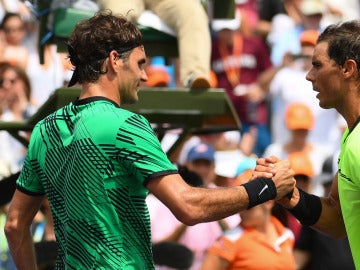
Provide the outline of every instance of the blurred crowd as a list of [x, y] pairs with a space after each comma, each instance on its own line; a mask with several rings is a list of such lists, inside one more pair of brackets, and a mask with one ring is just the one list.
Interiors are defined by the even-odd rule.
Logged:
[[[132, 1], [141, 11], [129, 13], [133, 21], [144, 20], [141, 13], [148, 9], [160, 17], [179, 38], [179, 59], [167, 59], [162, 56], [149, 58], [147, 72], [149, 79], [142, 87], [165, 87], [172, 91], [182, 87], [199, 88], [224, 88], [241, 122], [241, 130], [222, 130], [206, 127], [190, 135], [172, 158], [189, 184], [211, 188], [237, 185], [248, 181], [258, 157], [274, 155], [282, 159], [289, 159], [295, 172], [298, 185], [303, 189], [318, 195], [326, 194], [337, 169], [337, 158], [341, 136], [346, 126], [344, 119], [333, 109], [324, 110], [319, 105], [311, 84], [304, 78], [311, 65], [311, 58], [318, 35], [327, 25], [347, 20], [360, 19], [360, 0], [235, 0], [235, 17], [231, 19], [211, 18], [211, 1], [202, 6], [198, 0], [176, 1], [166, 0], [148, 1]], [[272, 201], [223, 220], [189, 227], [179, 222], [163, 204], [150, 194], [147, 199], [151, 218], [153, 243], [165, 241], [181, 243], [194, 253], [191, 269], [316, 269], [354, 269], [347, 240], [333, 240], [309, 228], [304, 228], [289, 214], [283, 211]], [[20, 121], [28, 119], [45, 102], [55, 89], [66, 86], [73, 71], [65, 53], [60, 53], [54, 44], [45, 45], [44, 61], [40, 63], [38, 46], [39, 22], [36, 12], [36, 1], [2, 0], [0, 6], [0, 121]], [[18, 172], [21, 168], [26, 151], [25, 147], [5, 131], [0, 131], [0, 180]], [[91, 2], [98, 8], [109, 8], [118, 13], [130, 8], [121, 1], [52, 1], [85, 7]], [[37, 241], [54, 239], [54, 235], [38, 225], [49, 219], [46, 203], [34, 222], [34, 237]], [[15, 269], [7, 252], [5, 238], [0, 230], [0, 269]], [[4, 225], [7, 206], [0, 206], [0, 228]], [[157, 269], [170, 269], [159, 265]], [[169, 146], [164, 139], [164, 149]]]

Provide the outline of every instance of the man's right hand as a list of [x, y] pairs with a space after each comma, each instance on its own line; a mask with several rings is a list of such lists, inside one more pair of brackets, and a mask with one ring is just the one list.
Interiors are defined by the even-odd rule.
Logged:
[[281, 199], [288, 195], [292, 193], [294, 189], [296, 184], [296, 180], [294, 178], [294, 172], [290, 166], [290, 162], [286, 160], [283, 161], [276, 157], [271, 156], [273, 157], [261, 158], [257, 160], [257, 165], [253, 174], [253, 178], [259, 177], [272, 178], [275, 184], [277, 190], [277, 194], [276, 199]]

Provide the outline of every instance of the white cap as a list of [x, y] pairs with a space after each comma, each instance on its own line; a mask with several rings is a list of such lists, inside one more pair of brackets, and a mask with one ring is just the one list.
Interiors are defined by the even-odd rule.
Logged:
[[233, 19], [213, 19], [211, 23], [212, 29], [216, 32], [220, 31], [224, 29], [228, 29], [234, 31], [238, 30], [240, 27], [241, 17], [240, 12], [237, 11], [235, 14], [235, 18]]
[[321, 0], [303, 0], [301, 4], [301, 12], [305, 15], [309, 15], [307, 16], [318, 14], [324, 14], [326, 10], [326, 7], [323, 1]]
[[236, 177], [238, 167], [241, 162], [245, 157], [243, 153], [239, 150], [227, 150], [223, 151], [216, 151], [215, 154], [215, 173], [220, 176], [232, 178]]

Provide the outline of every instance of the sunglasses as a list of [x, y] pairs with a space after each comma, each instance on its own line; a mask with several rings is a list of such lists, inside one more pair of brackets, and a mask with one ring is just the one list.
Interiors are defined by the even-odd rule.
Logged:
[[5, 82], [7, 82], [11, 85], [14, 85], [18, 80], [18, 78], [8, 79], [6, 79], [0, 78], [0, 88], [3, 88]]

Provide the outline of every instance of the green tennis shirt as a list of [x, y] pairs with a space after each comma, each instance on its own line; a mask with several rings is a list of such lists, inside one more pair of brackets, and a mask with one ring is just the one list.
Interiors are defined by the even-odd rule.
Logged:
[[150, 124], [143, 116], [124, 110], [108, 99], [100, 96], [76, 101], [58, 110], [38, 123], [33, 131], [23, 169], [17, 182], [17, 187], [20, 191], [32, 195], [47, 194], [54, 217], [55, 232], [59, 247], [56, 269], [154, 269], [152, 255], [149, 214], [145, 200], [148, 193], [145, 184], [157, 177], [177, 173], [176, 167], [168, 160]]
[[356, 269], [360, 269], [360, 126], [358, 122], [356, 126], [351, 132], [347, 129], [342, 137], [341, 146], [341, 151], [339, 157], [338, 183], [338, 187], [342, 212], [351, 250]]

